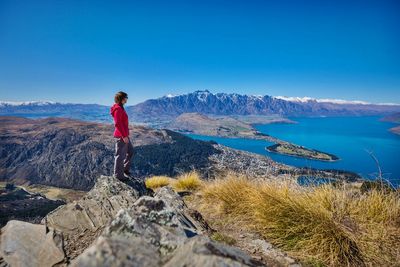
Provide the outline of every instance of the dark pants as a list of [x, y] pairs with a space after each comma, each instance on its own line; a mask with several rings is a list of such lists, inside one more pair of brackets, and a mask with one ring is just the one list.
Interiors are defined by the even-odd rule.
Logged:
[[130, 141], [127, 143], [124, 142], [122, 138], [118, 138], [115, 145], [114, 176], [119, 179], [123, 180], [124, 178], [124, 171], [127, 172], [130, 170], [130, 165], [131, 159], [133, 155], [133, 146]]

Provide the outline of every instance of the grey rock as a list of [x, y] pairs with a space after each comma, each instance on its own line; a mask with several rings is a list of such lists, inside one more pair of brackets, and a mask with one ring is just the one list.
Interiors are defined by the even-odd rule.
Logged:
[[107, 267], [126, 266], [145, 267], [160, 266], [160, 261], [159, 256], [156, 248], [145, 242], [141, 238], [134, 239], [120, 238], [116, 237], [110, 238], [100, 236], [96, 241], [94, 245], [87, 250], [71, 264], [71, 267], [83, 266], [90, 267], [109, 266]]
[[185, 242], [187, 238], [197, 235], [201, 232], [194, 224], [191, 219], [183, 215], [184, 206], [180, 205], [178, 201], [183, 201], [175, 198], [176, 202], [170, 202], [176, 197], [180, 197], [173, 191], [168, 189], [164, 189], [162, 194], [167, 200], [161, 199], [159, 194], [158, 197], [143, 196], [137, 200], [129, 210], [121, 210], [116, 217], [104, 231], [102, 236], [110, 237], [141, 238], [159, 249], [160, 254], [167, 255]]
[[178, 249], [173, 256], [163, 267], [199, 267], [240, 266], [262, 266], [263, 264], [253, 259], [245, 253], [236, 248], [212, 241], [208, 237], [202, 236], [198, 236], [191, 239], [183, 246]]
[[140, 187], [134, 188], [126, 184], [111, 176], [101, 176], [91, 191], [90, 191], [80, 200], [61, 206], [47, 215], [43, 220], [46, 225], [64, 233], [66, 253], [72, 258], [78, 255], [87, 247], [88, 247], [101, 232], [104, 227], [115, 217], [119, 210], [131, 207], [144, 189]]
[[62, 237], [52, 229], [48, 229], [43, 225], [33, 224], [20, 221], [11, 220], [7, 224], [1, 231], [0, 256], [5, 262], [11, 266], [17, 266], [42, 267], [51, 266], [64, 261], [65, 257], [62, 247]]
[[73, 261], [72, 266], [76, 267], [81, 266], [172, 266], [256, 266], [260, 264], [252, 259], [243, 252], [235, 248], [216, 243], [201, 234], [207, 231], [196, 219], [192, 217], [181, 197], [170, 188], [166, 187], [159, 190], [154, 197], [142, 196], [136, 201], [130, 209], [121, 209], [113, 220], [104, 230], [96, 242]]
[[201, 214], [194, 210], [188, 208], [181, 197], [170, 187], [161, 187], [156, 193], [153, 198], [163, 200], [167, 207], [174, 210], [178, 217], [177, 217], [181, 224], [185, 226], [188, 229], [193, 229], [197, 234], [201, 234], [212, 233], [213, 231], [202, 217]]
[[134, 202], [140, 195], [138, 191], [115, 178], [110, 176], [100, 176], [100, 177], [94, 187], [81, 199], [62, 206], [51, 212], [44, 218], [47, 225], [61, 231], [64, 233], [75, 232], [75, 231], [96, 230], [108, 223], [110, 219], [114, 217], [119, 210], [132, 206]]
[[[93, 266], [85, 264], [89, 262], [95, 262], [95, 266], [160, 266], [161, 262], [168, 258], [171, 253], [178, 247], [183, 245], [189, 236], [197, 235], [195, 228], [189, 228], [180, 221], [178, 213], [164, 202], [163, 200], [148, 196], [143, 196], [135, 202], [131, 208], [127, 210], [123, 209], [118, 212], [114, 219], [104, 230], [102, 234], [96, 242], [73, 262], [72, 266]], [[116, 255], [114, 254], [133, 255], [130, 259], [124, 259], [120, 265], [109, 265], [110, 255]], [[113, 252], [120, 247], [125, 247], [119, 252]], [[150, 259], [145, 259], [150, 255]]]
[[257, 250], [264, 256], [270, 259], [280, 266], [289, 266], [293, 267], [297, 266], [301, 266], [300, 264], [296, 262], [297, 261], [286, 254], [286, 253], [275, 247], [270, 243], [262, 239], [253, 239], [249, 245], [250, 246]]

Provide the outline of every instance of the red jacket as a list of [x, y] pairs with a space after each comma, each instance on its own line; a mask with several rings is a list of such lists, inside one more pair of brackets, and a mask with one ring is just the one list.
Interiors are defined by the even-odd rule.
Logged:
[[111, 108], [110, 112], [114, 119], [115, 130], [114, 131], [114, 137], [119, 138], [124, 137], [128, 137], [129, 135], [128, 116], [125, 110], [122, 106], [118, 104], [114, 104]]

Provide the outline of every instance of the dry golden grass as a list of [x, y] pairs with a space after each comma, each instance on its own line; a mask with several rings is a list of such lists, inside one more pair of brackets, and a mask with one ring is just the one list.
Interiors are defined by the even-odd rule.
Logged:
[[172, 183], [172, 179], [170, 177], [164, 176], [154, 176], [145, 180], [145, 183], [146, 187], [154, 190], [161, 187], [170, 185]]
[[145, 183], [146, 187], [154, 190], [155, 189], [165, 186], [171, 186], [176, 191], [193, 191], [199, 189], [202, 183], [200, 177], [198, 173], [194, 171], [188, 173], [182, 174], [175, 178], [171, 178], [167, 176], [154, 176], [146, 179]]
[[193, 191], [199, 189], [202, 183], [200, 177], [198, 173], [194, 171], [178, 176], [177, 178], [172, 185], [175, 190], [178, 191]]
[[204, 183], [200, 191], [203, 207], [209, 207], [209, 212], [213, 212], [235, 223], [239, 222], [245, 227], [262, 235], [268, 240], [303, 261], [316, 265], [339, 266], [393, 266], [400, 261], [400, 198], [397, 192], [386, 193], [375, 190], [362, 194], [352, 189], [336, 188], [331, 185], [327, 185], [316, 187], [302, 187], [292, 182], [256, 182], [230, 174], [226, 178]]

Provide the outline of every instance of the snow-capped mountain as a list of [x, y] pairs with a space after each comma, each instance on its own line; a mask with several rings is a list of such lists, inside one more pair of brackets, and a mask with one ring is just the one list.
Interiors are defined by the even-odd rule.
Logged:
[[11, 106], [43, 106], [55, 104], [59, 104], [57, 102], [49, 101], [0, 101], [0, 107]]
[[[400, 112], [400, 105], [391, 104], [373, 104], [362, 101], [350, 101], [334, 99], [317, 99], [309, 97], [291, 97], [260, 95], [245, 95], [234, 93], [213, 93], [207, 90], [201, 90], [190, 93], [175, 95], [169, 94], [159, 98], [147, 100], [141, 103], [131, 106], [126, 107], [131, 120], [138, 122], [142, 121], [149, 122], [169, 120], [178, 116], [184, 113], [198, 113], [208, 115], [266, 115], [297, 116], [338, 116], [361, 115], [385, 115], [396, 112]], [[12, 102], [0, 101], [0, 115], [9, 115], [31, 117], [31, 118], [55, 116], [56, 117], [68, 117], [93, 121], [106, 121], [111, 122], [111, 117], [109, 113], [109, 107], [95, 104], [73, 104], [44, 101]]]
[[26, 101], [22, 102], [6, 101], [0, 101], [0, 115], [13, 116], [19, 116], [31, 118], [58, 117], [66, 117], [91, 121], [111, 121], [111, 118], [109, 114], [109, 107], [96, 104], [84, 104], [62, 103], [50, 101]]
[[134, 106], [128, 107], [129, 112], [133, 115], [139, 118], [147, 118], [177, 116], [183, 113], [194, 112], [205, 114], [222, 115], [269, 115], [276, 114], [284, 116], [337, 116], [360, 115], [376, 115], [387, 114], [400, 110], [400, 105], [374, 104], [362, 101], [349, 101], [337, 99], [317, 99], [309, 97], [290, 97], [262, 95], [244, 95], [233, 93], [212, 93], [207, 90], [200, 90], [192, 93], [177, 95], [170, 94], [156, 99], [150, 99]]

